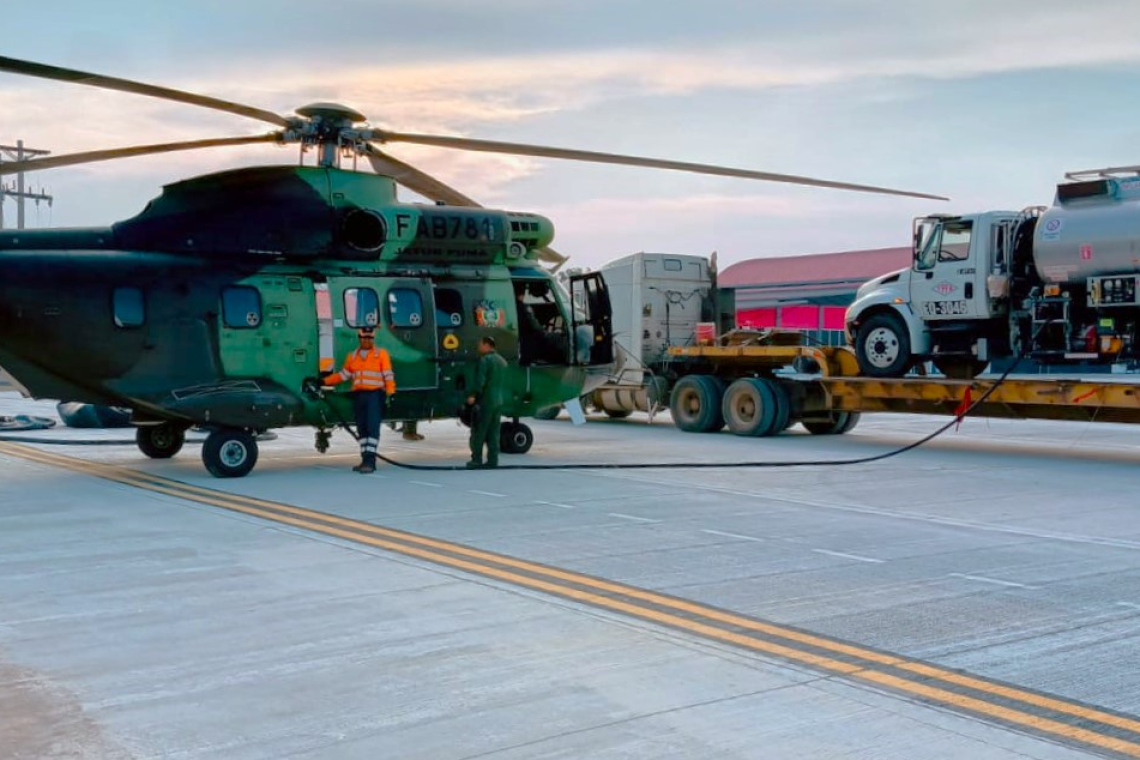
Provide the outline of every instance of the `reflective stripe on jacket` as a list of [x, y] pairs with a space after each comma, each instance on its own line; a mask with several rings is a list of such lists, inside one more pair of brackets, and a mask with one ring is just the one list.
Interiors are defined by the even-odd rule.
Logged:
[[394, 394], [396, 390], [395, 379], [389, 355], [384, 348], [372, 348], [368, 352], [358, 349], [347, 355], [343, 367], [339, 372], [324, 378], [323, 385], [335, 385], [352, 379], [352, 391], [363, 390], [375, 390], [383, 388], [389, 394]]

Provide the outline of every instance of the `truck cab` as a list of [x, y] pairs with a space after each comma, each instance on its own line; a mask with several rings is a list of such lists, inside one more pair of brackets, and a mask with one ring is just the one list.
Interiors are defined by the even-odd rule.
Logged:
[[933, 359], [939, 370], [951, 378], [974, 377], [1008, 342], [1008, 286], [1014, 238], [1021, 216], [1017, 212], [999, 211], [960, 216], [934, 215], [917, 218], [913, 226], [913, 260], [911, 268], [894, 272], [863, 284], [846, 314], [845, 325], [848, 342], [854, 349], [862, 374], [875, 377], [899, 377], [921, 360]]

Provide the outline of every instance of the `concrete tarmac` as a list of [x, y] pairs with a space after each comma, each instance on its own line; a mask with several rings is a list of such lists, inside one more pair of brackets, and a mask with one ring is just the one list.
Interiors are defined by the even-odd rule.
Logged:
[[[192, 444], [171, 461], [146, 460], [133, 446], [0, 445], [0, 758], [1068, 758], [1140, 754], [1134, 715], [1140, 708], [1140, 520], [1134, 495], [1140, 430], [1115, 425], [967, 420], [961, 430], [909, 454], [867, 465], [765, 469], [414, 471], [384, 465], [371, 477], [353, 474], [353, 443], [341, 433], [327, 455], [313, 451], [311, 430], [288, 430], [263, 445], [259, 467], [247, 478], [225, 482], [207, 475]], [[854, 458], [901, 446], [942, 424], [940, 418], [876, 415], [842, 438], [809, 437], [797, 428], [771, 440], [679, 433], [665, 417], [571, 426], [565, 419], [534, 423], [535, 448], [505, 463], [726, 462]], [[410, 444], [384, 428], [381, 453], [409, 464], [462, 464], [466, 431], [450, 421], [421, 425], [427, 440]], [[53, 414], [54, 406], [0, 392], [0, 414]], [[133, 430], [29, 432], [47, 439], [128, 440]]]

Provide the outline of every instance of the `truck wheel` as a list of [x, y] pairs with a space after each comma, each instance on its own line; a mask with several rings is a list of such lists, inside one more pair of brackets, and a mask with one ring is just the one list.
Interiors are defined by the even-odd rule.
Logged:
[[532, 446], [534, 438], [530, 427], [522, 423], [510, 421], [502, 423], [500, 430], [500, 451], [509, 454], [526, 454]]
[[169, 423], [162, 423], [157, 425], [140, 426], [136, 432], [136, 443], [141, 452], [148, 457], [154, 459], [164, 459], [171, 458], [182, 449], [185, 439], [185, 429]]
[[971, 380], [986, 369], [988, 363], [969, 357], [945, 357], [934, 360], [935, 367], [949, 379]]
[[723, 428], [725, 423], [722, 412], [723, 383], [715, 376], [707, 375], [689, 375], [682, 378], [675, 386], [670, 401], [670, 410], [675, 426], [686, 432], [715, 432]]
[[209, 434], [202, 448], [202, 458], [207, 470], [214, 476], [220, 478], [230, 478], [243, 477], [252, 470], [258, 460], [258, 445], [253, 435], [243, 430], [224, 428], [215, 430]]
[[849, 412], [837, 411], [830, 414], [827, 418], [801, 421], [803, 425], [812, 435], [840, 435], [848, 432], [855, 427], [861, 416], [859, 412]]
[[758, 437], [774, 435], [784, 430], [788, 425], [790, 414], [790, 401], [785, 390], [775, 381], [762, 378], [743, 378], [732, 383], [724, 394], [722, 406], [722, 413], [729, 430], [737, 435]]
[[855, 352], [860, 371], [863, 375], [873, 377], [902, 377], [914, 362], [911, 353], [909, 334], [900, 318], [890, 313], [880, 313], [872, 316], [858, 328], [856, 341]]

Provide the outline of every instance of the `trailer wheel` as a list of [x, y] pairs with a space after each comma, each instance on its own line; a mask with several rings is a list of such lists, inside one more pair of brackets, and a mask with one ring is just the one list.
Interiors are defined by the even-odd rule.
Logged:
[[812, 435], [840, 435], [848, 432], [855, 427], [861, 416], [859, 412], [849, 412], [837, 411], [830, 414], [827, 418], [801, 421], [803, 425]]
[[682, 378], [675, 386], [670, 401], [670, 410], [675, 426], [686, 432], [715, 432], [723, 428], [725, 423], [722, 412], [723, 383], [715, 376], [707, 375], [689, 375]]
[[758, 437], [776, 435], [788, 426], [791, 410], [787, 393], [777, 382], [762, 378], [743, 378], [732, 383], [724, 394], [722, 406], [722, 414], [730, 431], [737, 435]]
[[855, 346], [856, 358], [862, 375], [873, 377], [899, 377], [906, 373], [913, 362], [908, 331], [900, 318], [892, 313], [883, 312], [873, 315], [858, 328]]
[[971, 380], [986, 369], [989, 363], [970, 357], [944, 357], [933, 361], [937, 369], [948, 378], [952, 379]]
[[612, 419], [624, 419], [629, 417], [633, 414], [631, 410], [621, 409], [617, 410], [613, 409], [606, 409], [605, 414]]

